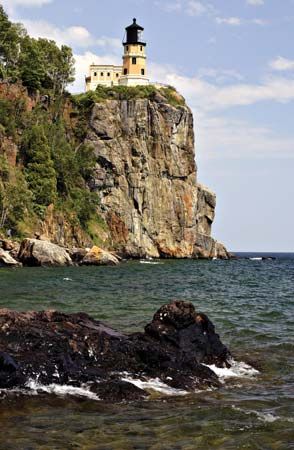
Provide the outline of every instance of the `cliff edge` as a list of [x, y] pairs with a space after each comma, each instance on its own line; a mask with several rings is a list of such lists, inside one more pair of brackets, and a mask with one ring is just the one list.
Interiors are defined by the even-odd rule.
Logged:
[[[197, 182], [197, 168], [195, 160], [193, 118], [191, 111], [182, 100], [177, 104], [169, 101], [164, 94], [164, 90], [160, 90], [150, 98], [137, 98], [126, 100], [110, 99], [94, 104], [91, 110], [85, 142], [93, 147], [97, 162], [94, 175], [90, 187], [99, 192], [100, 200], [99, 211], [107, 223], [109, 240], [113, 248], [125, 256], [130, 257], [197, 258], [228, 257], [227, 249], [211, 237], [211, 226], [214, 218], [216, 201], [215, 194]], [[183, 99], [174, 91], [175, 98]]]
[[195, 159], [193, 117], [183, 98], [172, 88], [158, 89], [152, 86], [133, 88], [100, 88], [96, 91], [76, 96], [65, 95], [57, 100], [50, 96], [32, 95], [20, 84], [0, 83], [0, 202], [1, 212], [0, 235], [4, 236], [8, 229], [17, 239], [36, 235], [68, 248], [99, 246], [107, 250], [115, 251], [123, 257], [143, 258], [150, 257], [173, 258], [229, 258], [226, 248], [211, 237], [211, 227], [215, 213], [216, 197], [210, 190], [197, 182], [197, 169]]

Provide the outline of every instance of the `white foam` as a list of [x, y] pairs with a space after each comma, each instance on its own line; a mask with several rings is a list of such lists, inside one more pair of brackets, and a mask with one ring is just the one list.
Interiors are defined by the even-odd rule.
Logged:
[[209, 368], [219, 377], [221, 382], [224, 382], [225, 379], [234, 378], [251, 378], [259, 374], [259, 371], [255, 369], [251, 366], [242, 361], [240, 362], [231, 359], [229, 362], [231, 366], [230, 368], [220, 368], [214, 365], [208, 365]]
[[70, 278], [66, 277], [62, 279], [65, 281], [74, 281]]
[[158, 265], [164, 264], [161, 262], [151, 261], [143, 260], [138, 261], [142, 264]]
[[125, 373], [123, 377], [122, 376], [122, 380], [133, 384], [139, 388], [142, 389], [149, 391], [149, 390], [154, 391], [170, 396], [183, 396], [188, 394], [188, 392], [184, 390], [172, 388], [163, 382], [158, 378], [153, 378], [143, 380], [134, 378], [132, 378], [130, 374]]
[[262, 257], [253, 257], [248, 259], [251, 259], [249, 260], [256, 261], [262, 261]]
[[50, 394], [54, 394], [58, 396], [62, 396], [63, 397], [68, 395], [80, 397], [86, 397], [92, 400], [100, 400], [98, 396], [94, 393], [90, 391], [85, 387], [76, 387], [69, 385], [61, 385], [53, 383], [54, 384], [44, 385], [34, 380], [30, 380], [26, 383], [26, 387], [30, 389], [31, 393], [36, 394], [36, 395], [40, 392], [42, 392]]
[[233, 405], [232, 408], [237, 411], [239, 411], [247, 415], [254, 415], [258, 418], [257, 419], [265, 423], [272, 423], [276, 421], [281, 419], [281, 417], [277, 416], [274, 415], [270, 413], [266, 413], [253, 410], [247, 410], [237, 407]]

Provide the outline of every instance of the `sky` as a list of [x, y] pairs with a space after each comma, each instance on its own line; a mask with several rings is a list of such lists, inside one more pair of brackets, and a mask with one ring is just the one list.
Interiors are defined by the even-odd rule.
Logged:
[[217, 207], [213, 235], [233, 251], [294, 251], [294, 45], [294, 0], [82, 0], [0, 0], [12, 20], [23, 22], [30, 34], [54, 39], [59, 44], [65, 43], [73, 48], [76, 61], [76, 82], [69, 88], [73, 92], [82, 92], [84, 88], [84, 77], [91, 63], [121, 64], [122, 42], [125, 27], [131, 23], [134, 16], [145, 29], [145, 39], [147, 43], [149, 76], [151, 80], [173, 85], [184, 95], [194, 114], [196, 158], [198, 167], [198, 181], [212, 189], [217, 195]]

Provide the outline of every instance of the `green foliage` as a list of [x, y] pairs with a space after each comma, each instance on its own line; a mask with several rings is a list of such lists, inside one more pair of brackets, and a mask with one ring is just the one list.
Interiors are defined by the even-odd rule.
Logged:
[[34, 125], [26, 131], [23, 142], [22, 150], [26, 165], [25, 172], [28, 185], [34, 196], [34, 202], [38, 205], [47, 206], [55, 201], [57, 196], [57, 185], [56, 174], [53, 162], [51, 158], [50, 149], [43, 125]]
[[131, 87], [127, 86], [119, 86], [107, 87], [100, 85], [98, 85], [95, 91], [92, 91], [72, 96], [73, 102], [79, 109], [84, 114], [90, 111], [92, 107], [95, 103], [99, 103], [109, 99], [127, 100], [136, 99], [147, 99], [152, 100], [157, 92], [161, 94], [170, 105], [177, 107], [185, 105], [185, 99], [171, 86], [158, 88], [154, 85], [138, 86]]
[[1, 155], [0, 160], [0, 227], [13, 228], [13, 229], [17, 228], [17, 225], [29, 211], [32, 205], [32, 196], [29, 190], [24, 176], [20, 169], [10, 167], [5, 157]]
[[0, 5], [0, 78], [12, 83], [19, 81], [28, 89], [29, 94], [37, 92], [47, 95], [47, 102], [39, 101], [30, 112], [27, 107], [25, 95], [19, 94], [16, 88], [11, 97], [4, 95], [0, 99], [0, 136], [11, 136], [20, 149], [18, 157], [19, 168], [12, 168], [4, 157], [0, 157], [0, 227], [12, 227], [17, 232], [27, 229], [29, 222], [35, 226], [38, 218], [44, 219], [47, 208], [51, 204], [73, 223], [81, 226], [87, 231], [89, 222], [96, 220], [99, 200], [98, 194], [91, 192], [87, 184], [93, 175], [96, 161], [92, 148], [82, 143], [86, 127], [87, 116], [84, 116], [84, 128], [76, 132], [68, 128], [62, 117], [63, 107], [67, 99], [65, 89], [68, 84], [74, 81], [74, 61], [71, 48], [64, 46], [58, 47], [53, 40], [30, 38], [20, 24], [11, 23]]
[[19, 51], [19, 44], [23, 33], [23, 29], [18, 25], [10, 22], [7, 15], [4, 10], [0, 4], [0, 60], [1, 76], [4, 78], [10, 76], [14, 74], [16, 68]]
[[95, 91], [91, 91], [73, 96], [73, 103], [82, 110], [86, 111], [90, 110], [94, 103], [98, 103], [108, 99], [129, 100], [138, 98], [145, 99], [143, 98], [152, 99], [157, 91], [156, 87], [151, 85], [130, 87], [124, 86], [119, 86], [107, 87], [98, 85]]
[[173, 106], [177, 107], [181, 106], [185, 106], [185, 99], [178, 93], [174, 87], [170, 86], [166, 87], [162, 87], [160, 90], [160, 92], [167, 100], [167, 102]]
[[9, 136], [16, 136], [16, 130], [21, 127], [25, 108], [25, 104], [24, 100], [20, 99], [15, 99], [14, 101], [10, 101], [6, 99], [0, 99], [0, 124], [3, 128], [4, 133]]
[[14, 81], [20, 80], [30, 91], [40, 90], [44, 92], [50, 91], [54, 96], [58, 96], [64, 92], [66, 86], [74, 81], [74, 61], [72, 51], [69, 47], [64, 45], [60, 49], [53, 40], [41, 39], [35, 39], [28, 36], [22, 25], [10, 22], [2, 6], [0, 6], [0, 78], [9, 78]]

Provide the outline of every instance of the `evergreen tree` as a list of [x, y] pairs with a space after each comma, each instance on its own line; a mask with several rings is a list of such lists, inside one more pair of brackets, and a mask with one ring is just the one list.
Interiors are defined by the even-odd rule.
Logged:
[[34, 197], [34, 203], [41, 206], [47, 206], [55, 201], [57, 196], [56, 175], [53, 162], [50, 153], [50, 149], [43, 125], [35, 125], [27, 130], [24, 140], [23, 150], [25, 158], [26, 170], [25, 168], [26, 177], [29, 187], [33, 193]]

